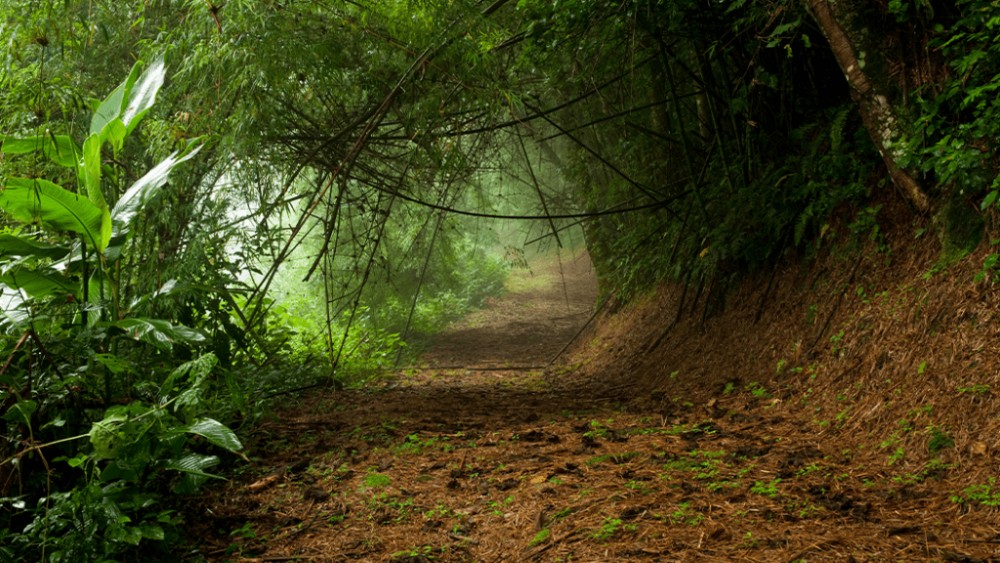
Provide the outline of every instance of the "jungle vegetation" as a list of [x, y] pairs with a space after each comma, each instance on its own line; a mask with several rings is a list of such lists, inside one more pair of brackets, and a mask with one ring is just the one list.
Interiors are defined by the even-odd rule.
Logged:
[[[0, 560], [101, 561], [169, 553], [180, 540], [178, 503], [240, 459], [240, 429], [250, 428], [270, 400], [313, 384], [359, 385], [401, 362], [446, 322], [498, 291], [526, 248], [573, 245], [582, 231], [605, 293], [627, 298], [662, 280], [724, 300], [727, 283], [793, 254], [809, 257], [835, 237], [877, 230], [879, 197], [901, 198], [917, 217], [933, 216], [945, 261], [976, 248], [992, 224], [1000, 191], [996, 145], [1000, 123], [1000, 4], [995, 0], [492, 0], [321, 0], [148, 0], [143, 2], [6, 0], [0, 6], [0, 187]], [[831, 228], [834, 216], [850, 218], [848, 233]], [[998, 264], [993, 253], [982, 267], [986, 279]]]

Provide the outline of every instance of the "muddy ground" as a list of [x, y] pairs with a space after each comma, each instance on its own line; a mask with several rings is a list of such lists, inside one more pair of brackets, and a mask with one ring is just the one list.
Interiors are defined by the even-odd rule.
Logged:
[[[188, 517], [199, 558], [221, 561], [1000, 561], [1000, 489], [982, 473], [956, 475], [954, 467], [988, 458], [990, 453], [956, 449], [954, 431], [942, 426], [934, 433], [927, 411], [896, 422], [897, 434], [867, 435], [856, 410], [809, 409], [807, 383], [794, 387], [740, 374], [738, 366], [699, 385], [668, 365], [659, 366], [658, 386], [633, 385], [627, 377], [594, 368], [618, 354], [643, 355], [620, 334], [580, 331], [594, 315], [597, 288], [586, 255], [539, 261], [514, 275], [509, 292], [442, 334], [421, 361], [364, 390], [312, 393], [257, 427], [247, 452], [253, 462], [192, 506]], [[646, 324], [667, 325], [673, 313], [648, 306]], [[796, 370], [803, 380], [810, 374], [796, 363], [777, 364], [777, 372]], [[972, 401], [992, 391], [969, 388]]]

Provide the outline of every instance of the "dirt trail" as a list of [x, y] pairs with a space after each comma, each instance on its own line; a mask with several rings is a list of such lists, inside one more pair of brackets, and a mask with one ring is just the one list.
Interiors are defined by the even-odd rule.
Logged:
[[589, 318], [594, 306], [597, 289], [590, 262], [585, 253], [577, 256], [539, 260], [527, 271], [515, 271], [511, 281], [512, 289], [502, 298], [489, 300], [483, 308], [437, 336], [433, 346], [423, 358], [429, 366], [454, 366], [479, 368], [547, 366], [577, 334]]
[[211, 561], [877, 561], [896, 560], [993, 561], [1000, 535], [989, 535], [993, 521], [950, 502], [932, 467], [898, 481], [892, 469], [858, 464], [845, 444], [824, 437], [827, 428], [790, 417], [773, 389], [747, 384], [719, 390], [711, 400], [625, 396], [625, 388], [581, 379], [576, 366], [559, 363], [541, 370], [590, 317], [596, 290], [586, 259], [544, 264], [517, 278], [511, 292], [444, 333], [423, 359], [424, 368], [401, 371], [376, 389], [312, 395], [260, 427], [250, 448], [253, 465], [191, 509], [192, 537], [201, 538], [199, 552]]

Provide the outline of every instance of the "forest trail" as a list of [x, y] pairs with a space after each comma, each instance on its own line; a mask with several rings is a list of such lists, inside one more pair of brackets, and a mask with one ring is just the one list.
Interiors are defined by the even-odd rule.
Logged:
[[811, 425], [778, 409], [782, 400], [758, 385], [724, 390], [708, 402], [625, 396], [631, 390], [580, 377], [577, 367], [588, 361], [585, 350], [571, 357], [578, 364], [549, 363], [591, 317], [597, 291], [587, 258], [562, 259], [515, 273], [509, 292], [441, 334], [418, 368], [405, 369], [370, 389], [312, 394], [260, 426], [248, 448], [252, 464], [187, 510], [199, 555], [211, 561], [872, 561], [895, 560], [997, 561], [996, 517], [970, 513], [949, 499], [950, 489], [934, 466], [897, 480], [890, 468], [869, 466], [851, 457], [852, 444], [827, 438], [823, 425]]
[[584, 253], [568, 256], [549, 256], [533, 259], [528, 268], [514, 270], [503, 298], [490, 298], [482, 309], [474, 312], [437, 336], [433, 345], [423, 358], [426, 367], [451, 368], [470, 368], [474, 371], [486, 371], [503, 367], [526, 368], [545, 368], [571, 343], [591, 317], [597, 295], [597, 285], [589, 258]]

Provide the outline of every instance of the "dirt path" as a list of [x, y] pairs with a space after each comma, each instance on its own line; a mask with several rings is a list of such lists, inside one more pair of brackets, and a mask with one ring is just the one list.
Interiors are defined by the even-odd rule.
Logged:
[[488, 301], [483, 309], [473, 313], [464, 320], [436, 337], [433, 347], [423, 358], [428, 366], [482, 368], [547, 366], [577, 334], [590, 317], [596, 297], [597, 289], [589, 259], [583, 254], [575, 257], [551, 258], [537, 261], [529, 271], [518, 270], [513, 273], [509, 292], [502, 298]]
[[987, 522], [948, 500], [946, 487], [935, 480], [935, 467], [899, 480], [890, 468], [859, 465], [845, 445], [822, 438], [824, 429], [774, 414], [774, 390], [748, 386], [726, 390], [707, 403], [695, 405], [681, 397], [663, 401], [627, 401], [601, 381], [581, 381], [569, 365], [544, 368], [590, 316], [595, 287], [585, 260], [535, 268], [534, 276], [521, 276], [510, 293], [446, 332], [424, 359], [425, 369], [404, 370], [379, 388], [309, 397], [260, 428], [250, 449], [254, 464], [192, 509], [193, 536], [201, 538], [200, 553], [211, 561], [871, 561], [900, 560], [989, 561], [998, 546]]

